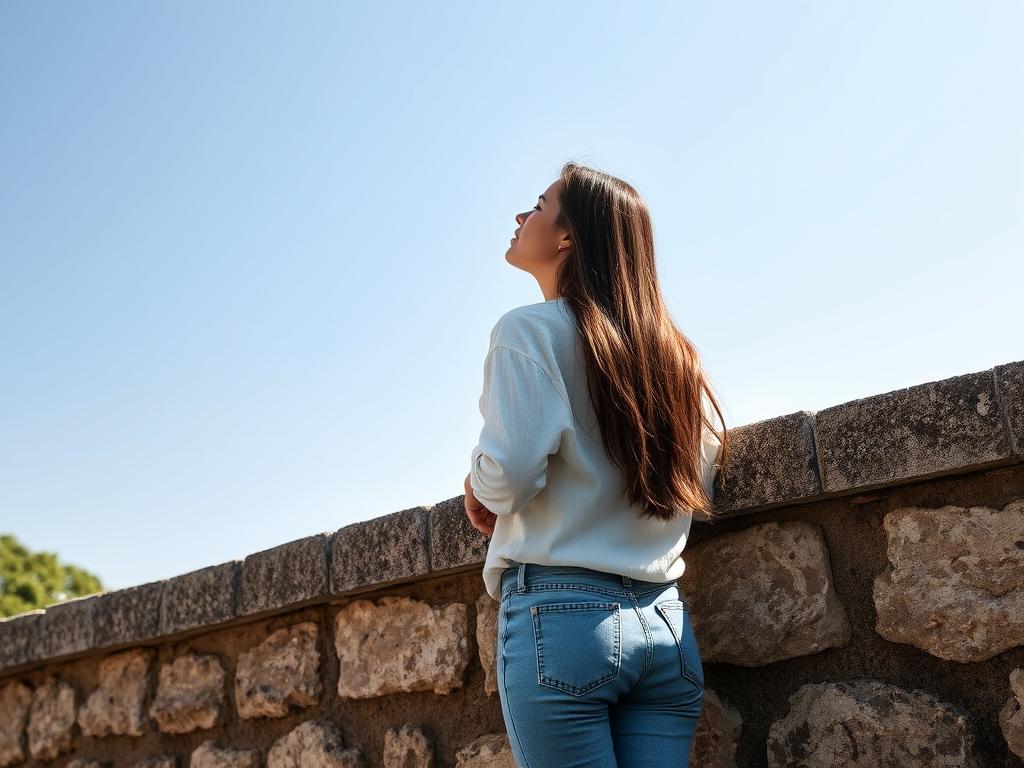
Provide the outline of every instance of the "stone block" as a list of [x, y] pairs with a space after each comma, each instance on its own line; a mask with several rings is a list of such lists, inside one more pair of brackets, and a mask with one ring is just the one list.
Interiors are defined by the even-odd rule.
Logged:
[[203, 629], [232, 620], [236, 614], [238, 586], [242, 560], [235, 560], [203, 568], [168, 579], [165, 583], [163, 612], [161, 616], [160, 631], [165, 635], [190, 630]]
[[431, 570], [428, 548], [427, 510], [422, 507], [415, 507], [372, 519], [351, 524], [336, 531], [331, 540], [331, 592], [337, 594], [366, 587], [398, 582], [429, 574]]
[[144, 707], [147, 692], [149, 668], [153, 653], [150, 649], [135, 648], [109, 655], [99, 663], [99, 685], [88, 697], [78, 714], [78, 723], [84, 735], [98, 737], [114, 734], [121, 735], [142, 736], [148, 729], [148, 721]]
[[226, 674], [217, 656], [187, 653], [161, 666], [155, 698], [149, 709], [149, 714], [162, 732], [179, 734], [201, 729], [208, 729], [217, 724], [225, 701], [225, 686]]
[[768, 768], [781, 768], [798, 765], [808, 768], [859, 768], [863, 766], [899, 766], [903, 768], [932, 768], [939, 766], [962, 768], [983, 768], [966, 715], [924, 691], [909, 690], [874, 680], [851, 681], [805, 684], [789, 697], [790, 708], [785, 717], [770, 726], [767, 746]]
[[272, 717], [284, 717], [294, 709], [315, 706], [319, 701], [322, 688], [319, 671], [318, 628], [314, 622], [304, 622], [276, 630], [257, 646], [239, 655], [235, 675], [235, 699], [239, 716], [243, 718]]
[[994, 371], [988, 370], [910, 387], [847, 402], [818, 411], [813, 417], [824, 492], [840, 492], [861, 488], [875, 487], [965, 470], [1009, 458], [1011, 449], [996, 391]]
[[363, 599], [354, 600], [341, 608], [335, 618], [335, 645], [339, 663], [338, 695], [343, 698], [365, 699], [397, 692], [428, 691], [446, 695], [464, 684], [464, 675], [469, 663], [467, 605], [457, 602], [435, 607], [423, 601], [401, 596], [385, 596], [374, 602]]
[[815, 524], [799, 521], [784, 523], [769, 522], [721, 535], [686, 550], [686, 568], [679, 584], [688, 603], [703, 662], [725, 661], [740, 666], [761, 666], [781, 660], [817, 653], [827, 648], [845, 646], [851, 638], [850, 622], [834, 588], [828, 549], [821, 528]]
[[967, 508], [949, 505], [938, 508], [905, 507], [889, 511], [883, 519], [889, 567], [874, 578], [873, 596], [876, 613], [875, 631], [889, 641], [909, 644], [942, 659], [966, 663], [983, 661], [1024, 643], [1024, 497], [999, 510], [983, 506]]
[[330, 534], [320, 533], [249, 555], [242, 561], [240, 581], [238, 615], [245, 616], [278, 610], [289, 607], [297, 607], [328, 595], [327, 550]]
[[75, 690], [69, 683], [50, 677], [34, 690], [26, 732], [31, 757], [37, 760], [49, 761], [71, 750], [77, 710]]

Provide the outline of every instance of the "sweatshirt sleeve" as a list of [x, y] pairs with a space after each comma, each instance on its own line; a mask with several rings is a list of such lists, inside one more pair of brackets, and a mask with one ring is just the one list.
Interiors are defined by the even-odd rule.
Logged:
[[[714, 500], [714, 482], [720, 466], [718, 462], [721, 449], [721, 437], [705, 425], [703, 431], [701, 449], [701, 470], [704, 481], [705, 490], [710, 499]], [[705, 416], [712, 424], [721, 424], [706, 392], [702, 392], [702, 404]], [[709, 519], [706, 514], [695, 510], [691, 519], [705, 522]]]
[[489, 510], [499, 516], [519, 512], [546, 485], [548, 456], [559, 451], [563, 434], [574, 426], [571, 408], [544, 368], [527, 354], [507, 346], [495, 345], [488, 352], [484, 366], [484, 383], [479, 405], [484, 421], [478, 444], [471, 452], [470, 484], [477, 499]]

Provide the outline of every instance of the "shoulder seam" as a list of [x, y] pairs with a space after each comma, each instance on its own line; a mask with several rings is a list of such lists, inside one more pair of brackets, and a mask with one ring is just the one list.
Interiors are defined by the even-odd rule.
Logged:
[[569, 409], [570, 414], [572, 414], [572, 406], [562, 394], [554, 378], [546, 368], [529, 354], [510, 346], [502, 344], [496, 344], [491, 347], [491, 352], [497, 349], [504, 349], [517, 354], [525, 358], [534, 364], [542, 371], [553, 387], [557, 395]]

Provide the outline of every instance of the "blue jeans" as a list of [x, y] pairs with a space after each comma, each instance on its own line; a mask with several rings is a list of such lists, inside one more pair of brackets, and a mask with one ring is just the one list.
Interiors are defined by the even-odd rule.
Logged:
[[497, 681], [503, 716], [517, 768], [626, 768], [632, 766], [685, 768], [703, 703], [704, 681], [699, 650], [690, 620], [689, 607], [676, 582], [650, 582], [575, 566], [553, 566], [528, 563], [506, 569], [502, 575], [498, 624]]

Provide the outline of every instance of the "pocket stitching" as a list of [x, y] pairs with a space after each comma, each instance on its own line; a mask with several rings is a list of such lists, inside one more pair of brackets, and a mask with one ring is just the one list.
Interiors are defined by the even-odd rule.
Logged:
[[654, 605], [656, 609], [668, 625], [676, 644], [680, 659], [682, 674], [695, 685], [703, 690], [704, 684], [691, 670], [687, 664], [681, 634], [682, 626], [678, 634], [674, 625], [666, 611], [679, 611], [685, 614], [689, 613], [688, 607], [683, 600], [667, 600]]
[[[608, 602], [604, 603], [583, 602], [567, 603], [538, 604], [531, 608], [535, 637], [535, 647], [537, 655], [538, 680], [539, 684], [578, 696], [582, 695], [617, 678], [621, 668], [621, 607], [619, 603]], [[543, 639], [540, 626], [540, 613], [580, 612], [585, 610], [600, 610], [609, 612], [615, 623], [613, 632], [615, 660], [612, 671], [582, 687], [573, 685], [544, 674]]]

